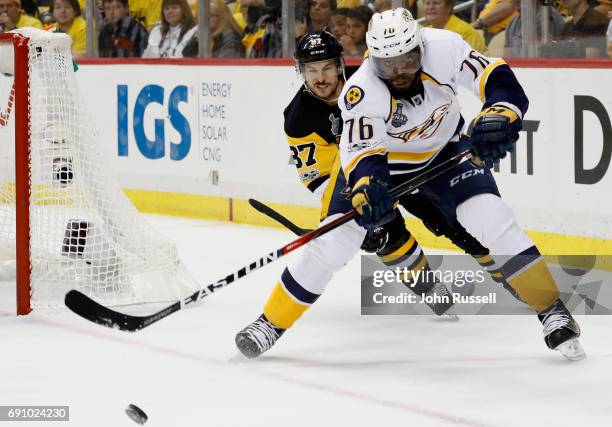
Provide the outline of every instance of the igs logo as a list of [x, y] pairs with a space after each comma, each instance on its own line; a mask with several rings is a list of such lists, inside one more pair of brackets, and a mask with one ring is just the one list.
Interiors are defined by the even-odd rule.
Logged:
[[[188, 103], [188, 87], [184, 85], [176, 86], [168, 95], [164, 87], [156, 85], [146, 85], [139, 93], [133, 106], [132, 122], [133, 136], [140, 153], [148, 159], [160, 159], [166, 156], [166, 134], [165, 130], [166, 119], [181, 137], [176, 141], [169, 141], [169, 158], [178, 161], [184, 159], [189, 152], [191, 145], [191, 130], [188, 120], [179, 110], [179, 103]], [[128, 85], [117, 85], [117, 106], [118, 156], [128, 156], [129, 127], [130, 111], [128, 100]], [[154, 118], [154, 129], [153, 138], [149, 139], [144, 129], [145, 118], [150, 104], [158, 104], [162, 106], [163, 113]]]

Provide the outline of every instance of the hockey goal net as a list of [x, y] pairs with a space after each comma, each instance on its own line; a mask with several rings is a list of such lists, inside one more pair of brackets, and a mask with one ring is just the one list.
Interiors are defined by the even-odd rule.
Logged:
[[17, 312], [25, 315], [33, 307], [62, 307], [65, 293], [74, 287], [106, 305], [134, 304], [175, 300], [194, 291], [197, 286], [180, 262], [175, 246], [149, 225], [139, 214], [112, 178], [102, 154], [101, 144], [91, 117], [87, 115], [78, 91], [68, 36], [25, 27], [12, 33], [0, 34], [0, 274], [5, 279], [13, 274], [17, 285]]

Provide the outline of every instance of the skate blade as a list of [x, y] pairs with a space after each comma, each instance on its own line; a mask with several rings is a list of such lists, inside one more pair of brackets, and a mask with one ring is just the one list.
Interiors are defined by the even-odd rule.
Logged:
[[444, 317], [449, 321], [455, 321], [455, 322], [460, 320], [459, 316], [458, 315], [453, 313], [448, 313], [450, 314], [445, 314]]
[[459, 317], [456, 313], [455, 307], [453, 305], [442, 314], [438, 316], [440, 320], [445, 321], [455, 322], [459, 321]]
[[460, 320], [459, 316], [457, 314], [453, 313], [444, 313], [443, 315], [437, 316], [440, 321], [451, 322], [456, 322]]
[[571, 361], [578, 361], [586, 358], [586, 354], [577, 338], [573, 338], [566, 341], [557, 346], [555, 350], [559, 351], [565, 358]]

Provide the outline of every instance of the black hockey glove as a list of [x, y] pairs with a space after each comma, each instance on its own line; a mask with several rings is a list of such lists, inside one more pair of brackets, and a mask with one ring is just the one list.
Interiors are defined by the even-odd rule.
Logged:
[[522, 127], [522, 121], [515, 112], [506, 107], [497, 105], [482, 110], [472, 121], [468, 129], [467, 133], [471, 138], [475, 154], [485, 163], [486, 167], [491, 168], [501, 159], [505, 158], [507, 152], [512, 152], [515, 144], [519, 137], [519, 132]]
[[385, 246], [388, 238], [388, 234], [384, 227], [379, 227], [371, 233], [367, 232], [366, 236], [363, 241], [360, 248], [366, 252], [371, 253], [376, 253]]
[[361, 177], [354, 186], [351, 193], [351, 201], [353, 206], [359, 215], [357, 222], [371, 234], [379, 227], [394, 219], [395, 215], [392, 201], [385, 183], [374, 177]]

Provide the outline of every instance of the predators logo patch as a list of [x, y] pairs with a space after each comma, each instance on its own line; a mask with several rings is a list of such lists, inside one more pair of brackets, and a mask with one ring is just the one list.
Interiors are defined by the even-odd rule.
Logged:
[[364, 91], [360, 87], [356, 86], [351, 86], [346, 93], [344, 99], [347, 110], [350, 110], [355, 107], [358, 103], [362, 101], [364, 97]]
[[449, 113], [451, 103], [448, 103], [436, 108], [424, 122], [410, 129], [402, 131], [396, 133], [388, 132], [388, 135], [395, 138], [401, 139], [405, 142], [409, 142], [417, 140], [424, 140], [433, 136], [439, 128], [444, 119], [446, 118]]

